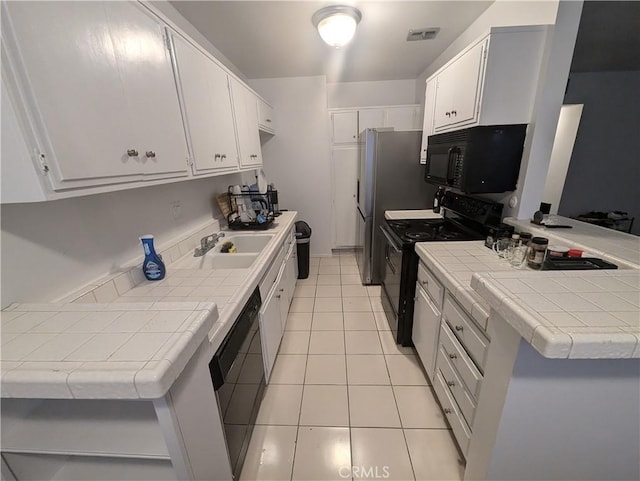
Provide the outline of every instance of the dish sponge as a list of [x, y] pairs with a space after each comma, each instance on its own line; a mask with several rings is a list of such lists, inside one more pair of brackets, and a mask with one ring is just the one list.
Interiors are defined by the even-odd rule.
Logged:
[[223, 244], [222, 244], [220, 252], [223, 253], [236, 253], [237, 251], [235, 246], [232, 242], [228, 241]]

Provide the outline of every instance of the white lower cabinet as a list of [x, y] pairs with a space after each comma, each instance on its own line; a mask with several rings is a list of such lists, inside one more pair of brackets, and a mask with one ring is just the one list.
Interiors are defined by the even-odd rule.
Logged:
[[231, 470], [225, 444], [224, 432], [208, 367], [210, 355], [206, 340], [194, 355], [168, 392], [162, 398], [133, 400], [107, 399], [84, 400], [74, 399], [2, 399], [2, 479], [69, 480], [73, 479], [148, 480], [231, 480]]
[[422, 363], [432, 383], [434, 378], [439, 329], [440, 325], [440, 312], [430, 299], [428, 295], [418, 283], [416, 289], [416, 298], [414, 310], [414, 317], [412, 333], [412, 338], [415, 348]]
[[[259, 315], [265, 373], [265, 378], [268, 384], [285, 328], [290, 305], [295, 287], [297, 276], [296, 268], [297, 264], [295, 237], [295, 227], [289, 233], [280, 252], [267, 272], [261, 283], [261, 293], [266, 291]], [[278, 272], [274, 282], [272, 278], [274, 272]]]

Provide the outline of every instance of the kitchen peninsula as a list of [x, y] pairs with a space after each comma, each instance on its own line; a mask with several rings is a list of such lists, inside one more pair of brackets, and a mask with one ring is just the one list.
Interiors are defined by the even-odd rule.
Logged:
[[[416, 248], [422, 263], [445, 288], [445, 304], [441, 320], [440, 348], [445, 355], [438, 357], [432, 381], [436, 392], [467, 460], [465, 479], [538, 479], [553, 480], [576, 479], [638, 479], [640, 472], [638, 457], [640, 450], [640, 276], [638, 257], [638, 238], [561, 218], [557, 222], [576, 223], [573, 229], [549, 234], [523, 221], [507, 220], [517, 228], [550, 238], [555, 242], [586, 249], [619, 265], [621, 269], [604, 271], [534, 271], [527, 268], [515, 269], [480, 242], [419, 243]], [[482, 386], [474, 391], [469, 386], [468, 366], [461, 364], [459, 356], [447, 354], [451, 342], [464, 344], [480, 368], [476, 382]], [[463, 324], [452, 312], [459, 312], [470, 324]]]

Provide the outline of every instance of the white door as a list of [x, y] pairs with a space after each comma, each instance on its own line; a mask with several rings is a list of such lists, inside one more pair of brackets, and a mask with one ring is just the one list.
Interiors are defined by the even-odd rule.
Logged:
[[258, 124], [257, 97], [247, 88], [234, 78], [230, 80], [239, 150], [240, 164], [240, 168], [254, 168], [262, 165], [262, 158]]
[[358, 112], [354, 110], [355, 111], [341, 112], [336, 112], [332, 113], [332, 139], [334, 144], [347, 143], [353, 143], [358, 141]]
[[332, 150], [332, 180], [334, 224], [334, 247], [354, 247], [357, 243], [356, 235], [357, 209], [356, 196], [358, 172], [358, 147], [337, 149]]
[[416, 298], [412, 334], [412, 338], [415, 348], [426, 371], [432, 381], [434, 380], [435, 364], [439, 338], [440, 312], [437, 308], [431, 301], [423, 289], [417, 283], [416, 290]]
[[359, 133], [368, 128], [380, 128], [385, 126], [385, 113], [384, 109], [363, 109], [358, 111], [358, 133]]
[[106, 184], [114, 177], [129, 177], [142, 173], [142, 167], [135, 155], [127, 156], [127, 150], [140, 150], [144, 147], [139, 144], [133, 131], [133, 122], [119, 69], [119, 62], [111, 32], [105, 4], [97, 2], [3, 2], [3, 14], [7, 9], [18, 45], [20, 62], [28, 81], [38, 113], [44, 125], [51, 150], [45, 149], [52, 173], [60, 182], [101, 177]]
[[418, 119], [418, 107], [412, 106], [406, 106], [402, 107], [385, 108], [385, 127], [392, 127], [396, 130], [410, 130], [419, 129], [420, 127]]
[[184, 106], [186, 123], [190, 139], [194, 164], [194, 173], [234, 170], [238, 169], [238, 154], [233, 121], [230, 91], [226, 72], [215, 63], [181, 37], [174, 35], [173, 40]]
[[167, 34], [163, 26], [149, 16], [135, 2], [105, 2], [106, 10], [118, 64], [118, 70], [124, 86], [124, 90], [139, 150], [139, 160], [145, 175], [176, 173], [187, 175], [187, 165], [188, 152], [171, 60]]
[[275, 360], [282, 337], [282, 327], [280, 313], [280, 299], [275, 296], [278, 295], [277, 289], [273, 289], [262, 306], [259, 315], [260, 330], [265, 371], [265, 378], [268, 382]]

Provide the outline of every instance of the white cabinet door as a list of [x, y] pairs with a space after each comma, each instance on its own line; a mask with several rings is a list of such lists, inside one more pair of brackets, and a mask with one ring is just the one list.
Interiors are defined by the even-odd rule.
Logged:
[[418, 117], [418, 107], [414, 106], [405, 106], [401, 107], [385, 108], [385, 127], [392, 127], [396, 130], [412, 130], [420, 128]]
[[447, 76], [454, 86], [451, 102], [451, 113], [450, 118], [452, 124], [464, 123], [468, 123], [477, 119], [478, 109], [478, 105], [482, 84], [483, 59], [486, 42], [481, 42], [468, 51], [453, 64], [448, 70]]
[[231, 78], [231, 88], [238, 141], [240, 162], [240, 168], [254, 168], [262, 166], [262, 158], [258, 124], [257, 97], [246, 87], [235, 78]]
[[260, 130], [270, 133], [275, 134], [275, 124], [274, 111], [273, 107], [261, 99], [258, 99], [258, 121]]
[[265, 371], [265, 378], [268, 382], [275, 360], [281, 340], [283, 331], [282, 327], [280, 309], [280, 300], [277, 296], [278, 294], [277, 289], [272, 289], [266, 300], [262, 306], [259, 315], [259, 321]]
[[355, 111], [337, 112], [332, 113], [332, 139], [334, 144], [347, 143], [353, 143], [358, 141], [358, 112], [354, 110]]
[[142, 180], [143, 174], [155, 177], [167, 177], [187, 175], [187, 150], [171, 63], [163, 28], [134, 2], [4, 2], [3, 11], [14, 35], [7, 35], [17, 87], [21, 89], [33, 123], [38, 145], [49, 168], [52, 187], [56, 190]]
[[358, 162], [359, 148], [350, 148], [336, 149], [332, 150], [332, 177], [334, 224], [334, 247], [351, 247], [357, 244], [356, 234], [356, 196], [358, 172]]
[[[105, 184], [115, 177], [125, 178], [141, 174], [142, 167], [137, 156], [127, 156], [127, 150], [140, 150], [144, 148], [136, 142], [131, 115], [119, 70], [119, 63], [112, 37], [105, 4], [97, 2], [2, 2], [3, 17], [10, 22], [17, 44], [14, 53], [24, 77], [18, 79], [22, 87], [30, 86], [29, 99], [35, 103], [33, 116], [42, 120], [41, 128], [47, 132], [38, 132], [48, 145], [42, 147], [55, 183], [90, 178], [102, 177]], [[3, 42], [12, 38], [3, 32]], [[137, 38], [132, 33], [129, 37], [134, 44]]]
[[230, 91], [226, 72], [214, 62], [181, 37], [174, 35], [173, 42], [182, 95], [186, 124], [190, 139], [194, 173], [207, 173], [213, 171], [233, 171], [238, 169], [238, 153], [233, 120]]
[[380, 128], [385, 126], [385, 109], [363, 109], [358, 111], [358, 131], [359, 133], [368, 128]]
[[108, 19], [118, 65], [118, 70], [124, 86], [124, 90], [136, 138], [137, 147], [140, 151], [138, 157], [145, 175], [151, 175], [175, 173], [186, 175], [188, 152], [176, 87], [168, 41], [168, 35], [163, 26], [149, 16], [135, 2], [105, 2]]
[[434, 134], [434, 117], [436, 93], [436, 78], [431, 78], [426, 82], [425, 95], [425, 103], [423, 125], [423, 130], [422, 143], [420, 157], [420, 163], [425, 165], [426, 161], [428, 144], [428, 136]]
[[440, 320], [440, 312], [433, 304], [419, 284], [416, 287], [416, 303], [415, 303], [412, 338], [415, 348], [426, 371], [432, 381], [434, 380], [435, 364], [437, 351]]

